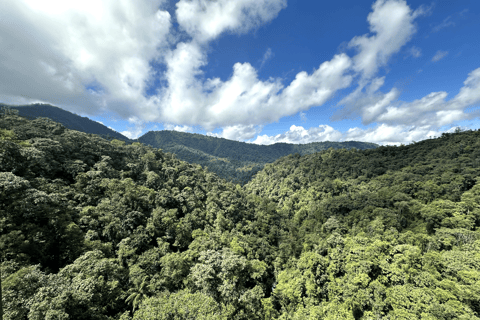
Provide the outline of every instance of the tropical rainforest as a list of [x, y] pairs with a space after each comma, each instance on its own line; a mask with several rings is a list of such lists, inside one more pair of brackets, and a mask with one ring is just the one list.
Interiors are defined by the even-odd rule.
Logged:
[[305, 155], [291, 154], [266, 165], [243, 186], [221, 178], [206, 168], [177, 159], [174, 154], [137, 142], [129, 143], [69, 129], [47, 118], [26, 119], [5, 108], [0, 117], [0, 228], [1, 298], [0, 313], [4, 319], [279, 319], [480, 319], [480, 131], [459, 131], [404, 146], [384, 146], [373, 149], [330, 149]]

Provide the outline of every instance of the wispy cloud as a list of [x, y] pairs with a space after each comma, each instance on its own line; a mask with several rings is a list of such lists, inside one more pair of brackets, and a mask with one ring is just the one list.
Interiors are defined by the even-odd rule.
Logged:
[[451, 16], [449, 16], [443, 20], [442, 23], [439, 24], [432, 28], [432, 31], [433, 33], [438, 32], [442, 29], [443, 29], [450, 26], [455, 26], [455, 22], [451, 20]]
[[448, 55], [448, 53], [449, 52], [445, 51], [438, 50], [434, 56], [432, 57], [431, 61], [434, 62], [440, 61], [442, 59]]
[[467, 14], [469, 10], [467, 9], [463, 9], [463, 10], [459, 12], [452, 16], [452, 15], [447, 16], [441, 23], [433, 27], [431, 31], [433, 33], [439, 32], [441, 30], [448, 27], [452, 27], [456, 26], [456, 24], [453, 20], [465, 19]]
[[300, 112], [300, 115], [299, 113], [301, 120], [302, 121], [304, 122], [307, 121], [306, 113], [304, 112]]
[[420, 48], [413, 46], [413, 48], [412, 46], [408, 52], [407, 58], [409, 56], [415, 57], [413, 58], [417, 58], [421, 56], [422, 55], [421, 50]]
[[272, 58], [274, 54], [273, 53], [271, 49], [272, 48], [268, 48], [264, 54], [264, 55], [261, 61], [261, 65], [260, 65], [259, 69], [262, 69], [265, 63]]

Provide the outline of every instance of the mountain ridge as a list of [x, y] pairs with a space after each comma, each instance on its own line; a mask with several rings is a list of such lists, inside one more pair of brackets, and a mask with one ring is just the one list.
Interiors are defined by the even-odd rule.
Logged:
[[171, 130], [149, 131], [137, 139], [130, 139], [100, 123], [65, 110], [61, 108], [47, 104], [20, 105], [16, 106], [0, 104], [0, 107], [5, 106], [18, 111], [18, 115], [30, 119], [45, 117], [60, 123], [69, 129], [91, 134], [96, 134], [108, 140], [116, 139], [128, 143], [139, 142], [174, 154], [181, 160], [200, 165], [215, 173], [226, 180], [243, 185], [252, 179], [252, 177], [268, 163], [271, 163], [282, 157], [297, 153], [302, 156], [326, 150], [330, 148], [339, 149], [348, 149], [355, 148], [361, 150], [380, 147], [373, 143], [353, 141], [339, 142], [312, 142], [305, 144], [295, 144], [280, 142], [269, 145], [262, 145], [193, 133], [180, 132]]
[[68, 129], [75, 130], [87, 133], [97, 134], [103, 137], [110, 137], [126, 141], [130, 141], [132, 140], [116, 131], [111, 129], [106, 126], [87, 117], [84, 117], [55, 106], [48, 104], [44, 104], [16, 105], [18, 106], [4, 104], [0, 103], [0, 107], [5, 106], [19, 111], [18, 115], [32, 120], [41, 117], [45, 117], [62, 124]]

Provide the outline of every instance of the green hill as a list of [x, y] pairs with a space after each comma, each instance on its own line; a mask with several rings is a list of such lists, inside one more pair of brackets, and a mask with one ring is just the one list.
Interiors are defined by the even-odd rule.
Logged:
[[306, 144], [296, 144], [278, 143], [271, 145], [260, 145], [195, 134], [172, 131], [151, 131], [137, 139], [143, 143], [176, 154], [179, 159], [192, 163], [199, 164], [223, 178], [229, 181], [243, 185], [251, 180], [253, 176], [267, 164], [287, 155], [297, 153], [301, 155], [311, 154], [332, 148], [337, 149], [348, 149], [355, 148], [361, 150], [375, 148], [379, 146], [372, 143], [350, 141], [346, 142], [317, 142]]
[[67, 111], [55, 106], [44, 104], [21, 105], [17, 106], [2, 104], [0, 102], [0, 108], [5, 106], [19, 111], [18, 115], [30, 119], [35, 119], [39, 117], [45, 117], [60, 123], [69, 129], [102, 136], [109, 139], [113, 139], [113, 138], [126, 141], [130, 141], [130, 139], [100, 123]]
[[298, 153], [302, 155], [310, 154], [332, 148], [336, 149], [345, 148], [369, 149], [378, 147], [378, 145], [371, 143], [350, 141], [346, 142], [318, 142], [300, 145], [283, 143], [278, 143], [268, 146], [252, 144], [196, 134], [173, 131], [152, 131], [148, 132], [136, 140], [131, 140], [119, 133], [97, 122], [53, 106], [45, 104], [38, 104], [18, 106], [11, 106], [4, 104], [0, 104], [0, 108], [5, 106], [18, 111], [18, 115], [30, 119], [45, 117], [60, 123], [69, 129], [91, 134], [96, 134], [109, 140], [116, 139], [124, 141], [129, 144], [136, 141], [173, 153], [180, 159], [193, 164], [198, 164], [228, 181], [238, 184], [243, 185], [250, 181], [254, 175], [264, 167], [266, 163], [270, 163], [286, 155]]

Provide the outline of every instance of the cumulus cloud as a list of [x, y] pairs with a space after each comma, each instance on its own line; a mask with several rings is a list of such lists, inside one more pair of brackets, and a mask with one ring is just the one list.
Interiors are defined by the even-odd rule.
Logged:
[[480, 104], [480, 67], [469, 73], [464, 85], [456, 96], [447, 101], [447, 92], [433, 92], [419, 99], [409, 102], [398, 101], [399, 94], [398, 90], [394, 88], [387, 93], [382, 93], [377, 91], [383, 84], [383, 78], [375, 78], [364, 93], [360, 88], [339, 102], [346, 105], [344, 109], [336, 115], [334, 119], [361, 117], [363, 125], [378, 124], [373, 128], [365, 129], [357, 128], [351, 129], [342, 135], [343, 140], [352, 140], [369, 141], [384, 144], [391, 144], [406, 143], [414, 140], [418, 141], [433, 136], [438, 136], [441, 132], [440, 128], [462, 121], [480, 117], [480, 110], [476, 109], [469, 111], [469, 109]]
[[338, 131], [327, 125], [321, 125], [317, 127], [314, 127], [307, 129], [301, 126], [291, 125], [290, 130], [284, 133], [273, 136], [263, 135], [258, 135], [256, 139], [250, 142], [255, 144], [268, 145], [281, 142], [288, 143], [300, 144], [304, 144], [312, 142], [327, 141], [337, 141], [342, 138], [342, 134]]
[[382, 124], [372, 128], [363, 129], [359, 128], [353, 128], [348, 130], [343, 136], [343, 141], [358, 141], [371, 142], [383, 145], [392, 145], [407, 144], [413, 141], [423, 140], [432, 137], [436, 137], [442, 134], [438, 131], [432, 130], [431, 126], [422, 126], [394, 125]]
[[362, 73], [363, 77], [368, 78], [372, 77], [377, 71], [379, 67], [386, 65], [390, 57], [411, 39], [412, 35], [416, 32], [416, 28], [413, 22], [415, 18], [426, 13], [423, 6], [413, 12], [404, 0], [393, 0], [389, 1], [381, 0], [377, 0], [372, 6], [373, 11], [369, 14], [367, 19], [370, 25], [370, 31], [375, 35], [364, 35], [355, 37], [349, 42], [348, 46], [358, 49], [358, 54], [353, 58], [354, 64], [353, 69], [358, 72]]
[[436, 62], [442, 59], [448, 55], [448, 53], [449, 52], [445, 51], [438, 50], [434, 56], [433, 56], [431, 60], [432, 62]]
[[[348, 73], [351, 66], [350, 58], [343, 53], [321, 64], [313, 73], [300, 72], [289, 85], [284, 85], [281, 78], [259, 81], [255, 68], [249, 63], [236, 63], [233, 67], [233, 75], [225, 82], [218, 78], [204, 79], [202, 68], [207, 65], [208, 42], [227, 32], [244, 33], [273, 19], [286, 5], [286, 0], [192, 1], [181, 0], [176, 5], [176, 17], [180, 28], [188, 34], [191, 40], [178, 42], [178, 37], [171, 41], [171, 16], [160, 8], [164, 1], [103, 1], [98, 3], [45, 1], [41, 5], [32, 0], [19, 1], [7, 0], [6, 10], [2, 10], [2, 21], [19, 22], [32, 32], [10, 27], [8, 23], [2, 23], [3, 35], [8, 36], [14, 50], [2, 52], [4, 74], [11, 75], [10, 79], [1, 78], [1, 100], [11, 97], [28, 97], [62, 106], [69, 110], [91, 115], [109, 110], [130, 121], [136, 128], [124, 132], [132, 138], [144, 122], [153, 121], [189, 126], [200, 125], [208, 131], [221, 127], [225, 136], [250, 136], [253, 127], [268, 123], [324, 103], [338, 90], [348, 87], [353, 79]], [[166, 84], [157, 94], [147, 98], [145, 94], [146, 87], [158, 75]], [[166, 66], [166, 72], [155, 76], [150, 66], [150, 61], [158, 61]], [[272, 56], [271, 50], [266, 50], [264, 62]], [[24, 77], [31, 72], [32, 78]]]
[[287, 6], [286, 0], [237, 0], [233, 1], [227, 0], [208, 1], [200, 0], [181, 0], [176, 4], [177, 8], [176, 12], [177, 20], [180, 25], [187, 33], [198, 41], [205, 42], [217, 38], [222, 32], [229, 31], [239, 33], [244, 33], [269, 21], [276, 17], [280, 11]]
[[467, 78], [464, 82], [464, 86], [460, 90], [460, 91], [450, 103], [447, 109], [455, 109], [460, 110], [480, 103], [480, 67], [470, 72]]
[[[353, 58], [353, 69], [361, 75], [356, 89], [342, 99], [337, 105], [342, 107], [332, 118], [332, 120], [353, 119], [360, 118], [364, 125], [377, 123], [377, 127], [366, 129], [355, 128], [347, 133], [342, 134], [342, 139], [360, 139], [369, 138], [381, 143], [393, 143], [389, 137], [396, 139], [394, 134], [409, 132], [409, 134], [403, 134], [402, 137], [416, 137], [424, 133], [425, 129], [419, 131], [415, 129], [422, 126], [421, 120], [412, 128], [408, 123], [419, 114], [419, 106], [427, 107], [433, 97], [426, 97], [424, 100], [402, 105], [398, 100], [402, 91], [395, 87], [384, 93], [378, 91], [385, 84], [385, 77], [374, 77], [379, 68], [386, 65], [390, 57], [401, 49], [411, 38], [416, 31], [414, 20], [421, 15], [429, 15], [431, 8], [421, 7], [414, 11], [409, 8], [405, 1], [386, 1], [378, 0], [372, 6], [373, 11], [369, 14], [367, 19], [370, 25], [370, 31], [374, 34], [358, 36], [352, 39], [348, 45], [357, 49], [358, 53]], [[414, 46], [409, 51], [409, 55], [416, 57], [421, 56], [421, 50]]]
[[181, 132], [193, 132], [193, 128], [189, 126], [181, 126], [170, 124], [164, 124], [164, 130], [176, 131]]
[[382, 78], [374, 79], [367, 90], [363, 93], [362, 88], [358, 89], [343, 99], [339, 104], [344, 104], [346, 107], [335, 115], [334, 120], [339, 120], [345, 118], [350, 118], [361, 117], [363, 124], [368, 125], [374, 123], [380, 123], [391, 126], [398, 125], [422, 127], [429, 126], [437, 128], [459, 121], [471, 119], [479, 116], [478, 111], [466, 112], [468, 108], [480, 103], [480, 67], [471, 72], [468, 76], [459, 92], [453, 99], [446, 101], [447, 92], [433, 92], [419, 99], [409, 102], [403, 102], [398, 100], [400, 93], [396, 88], [392, 88], [388, 93], [382, 93], [377, 91], [383, 83]]
[[328, 125], [321, 125], [317, 127], [313, 127], [306, 129], [300, 126], [292, 125], [289, 131], [274, 136], [260, 135], [254, 140], [249, 143], [264, 145], [269, 145], [281, 142], [297, 144], [304, 144], [313, 142], [330, 141], [358, 141], [371, 142], [383, 145], [392, 145], [407, 144], [413, 141], [418, 141], [432, 137], [436, 137], [441, 135], [441, 131], [435, 130], [430, 126], [423, 126], [395, 125], [381, 124], [374, 127], [364, 129], [356, 127], [352, 128], [345, 132], [341, 132]]
[[214, 133], [207, 133], [208, 136], [210, 136], [228, 139], [230, 140], [243, 141], [251, 139], [262, 131], [263, 126], [245, 125], [236, 125], [234, 126], [230, 126], [224, 127], [220, 134]]
[[385, 77], [378, 77], [380, 78], [375, 78], [370, 81], [361, 81], [356, 89], [342, 99], [337, 105], [341, 105], [344, 107], [331, 118], [336, 121], [348, 118], [355, 119], [361, 117], [363, 124], [369, 124], [381, 113], [384, 108], [394, 101], [396, 101], [400, 95], [400, 91], [393, 87], [389, 92], [385, 94], [378, 92], [379, 88], [383, 86], [385, 81]]
[[[286, 0], [181, 0], [176, 3], [175, 18], [178, 26], [172, 24], [172, 18], [165, 8], [165, 0], [80, 1], [36, 0], [4, 0], [0, 5], [0, 43], [9, 50], [0, 50], [0, 101], [11, 103], [43, 102], [55, 104], [79, 114], [93, 115], [108, 111], [115, 113], [134, 126], [121, 133], [135, 139], [143, 132], [145, 122], [167, 123], [167, 129], [187, 132], [200, 125], [209, 135], [242, 141], [256, 138], [256, 143], [295, 142], [307, 143], [315, 141], [369, 138], [392, 143], [396, 134], [413, 138], [436, 131], [436, 127], [471, 118], [476, 112], [466, 113], [464, 109], [479, 101], [479, 69], [473, 71], [456, 97], [446, 102], [447, 92], [433, 92], [420, 99], [408, 103], [399, 101], [400, 89], [392, 88], [385, 93], [379, 91], [385, 82], [385, 77], [377, 77], [378, 70], [411, 39], [416, 30], [414, 22], [418, 16], [430, 14], [430, 8], [421, 7], [413, 11], [404, 0], [376, 0], [367, 18], [371, 33], [355, 37], [347, 44], [358, 51], [353, 57], [341, 53], [322, 63], [310, 73], [302, 71], [289, 84], [280, 78], [259, 79], [255, 68], [248, 62], [234, 63], [229, 79], [206, 78], [203, 70], [208, 64], [209, 43], [225, 33], [241, 34], [264, 25], [276, 17], [286, 6]], [[305, 121], [305, 110], [323, 105], [340, 90], [350, 87], [357, 78], [359, 86], [338, 104], [344, 107], [333, 119], [360, 118], [365, 125], [377, 125], [367, 129], [354, 128], [344, 134], [327, 125], [307, 129], [293, 125], [288, 132], [273, 137], [259, 136], [264, 125], [295, 114]], [[158, 80], [163, 83], [154, 95], [146, 94], [147, 88]], [[260, 69], [274, 54], [269, 47], [262, 58]], [[421, 49], [413, 47], [408, 51], [413, 58], [421, 55]], [[165, 71], [157, 74], [152, 67], [154, 63], [162, 65]], [[439, 51], [432, 61], [439, 61], [447, 53]], [[220, 133], [210, 133], [217, 128], [223, 129]]]
[[[168, 12], [157, 9], [164, 0], [144, 1], [67, 1], [47, 0], [43, 1], [25, 0], [4, 0], [0, 6], [0, 34], [2, 46], [10, 49], [0, 51], [0, 99], [13, 102], [17, 100], [39, 100], [62, 106], [69, 110], [93, 115], [102, 109], [111, 109], [126, 119], [136, 112], [129, 107], [134, 103], [142, 103], [146, 80], [150, 77], [149, 61], [158, 56], [160, 48], [165, 45], [171, 24]], [[100, 95], [85, 90], [89, 83], [99, 83], [106, 94]], [[116, 100], [121, 102], [114, 106]]]
[[130, 139], [136, 139], [141, 136], [141, 135], [143, 131], [143, 127], [139, 126], [134, 126], [136, 127], [127, 128], [127, 130], [120, 132], [123, 135]]
[[279, 79], [259, 80], [255, 69], [250, 63], [236, 63], [233, 67], [233, 75], [226, 81], [222, 81], [218, 78], [201, 80], [202, 72], [200, 67], [207, 63], [205, 52], [200, 44], [193, 41], [188, 43], [180, 43], [174, 51], [166, 57], [168, 86], [164, 88], [160, 96], [151, 98], [154, 104], [160, 107], [160, 112], [152, 111], [150, 121], [163, 121], [188, 125], [201, 124], [207, 131], [211, 131], [218, 127], [253, 126], [274, 122], [285, 116], [293, 115], [314, 105], [320, 105], [326, 102], [337, 90], [348, 87], [352, 80], [352, 76], [347, 74], [351, 64], [350, 58], [344, 54], [334, 56], [332, 60], [324, 62], [310, 74], [303, 72], [298, 73], [293, 81], [286, 88]]

